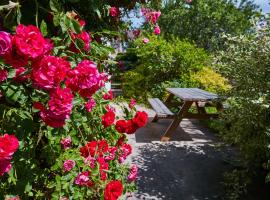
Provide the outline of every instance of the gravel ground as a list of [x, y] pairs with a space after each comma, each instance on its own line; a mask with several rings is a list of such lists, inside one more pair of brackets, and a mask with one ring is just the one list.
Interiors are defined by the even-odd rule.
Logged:
[[[170, 142], [163, 143], [159, 141], [161, 136], [172, 121], [163, 119], [156, 123], [148, 122], [146, 126], [136, 132], [136, 134], [129, 136], [129, 142], [133, 147], [134, 150], [130, 162], [137, 164], [139, 168], [138, 181], [138, 191], [128, 198], [128, 200], [135, 200], [139, 199], [146, 200], [198, 200], [223, 199], [224, 193], [222, 185], [223, 177], [224, 172], [231, 169], [230, 161], [236, 156], [232, 149], [221, 144], [211, 131], [196, 120], [183, 120], [173, 136]], [[154, 111], [141, 106], [137, 106], [137, 110], [144, 110], [149, 114], [150, 120], [154, 115]], [[120, 116], [122, 114], [116, 106], [118, 113]]]

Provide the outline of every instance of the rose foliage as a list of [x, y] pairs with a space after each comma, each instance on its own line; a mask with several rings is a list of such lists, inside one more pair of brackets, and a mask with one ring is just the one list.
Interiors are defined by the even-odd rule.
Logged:
[[[98, 199], [115, 200], [134, 190], [137, 173], [137, 166], [130, 167], [125, 161], [132, 152], [132, 147], [127, 143], [126, 134], [131, 134], [146, 124], [148, 118], [146, 113], [137, 111], [134, 106], [136, 101], [132, 100], [129, 107], [125, 109], [126, 116], [117, 116], [116, 111], [110, 103], [113, 99], [112, 93], [104, 88], [105, 82], [109, 81], [109, 75], [103, 70], [108, 64], [108, 55], [112, 50], [93, 40], [90, 33], [84, 30], [86, 22], [73, 13], [61, 14], [66, 17], [64, 25], [58, 17], [53, 18], [57, 36], [47, 37], [46, 23], [42, 21], [40, 28], [33, 25], [17, 25], [15, 32], [0, 31], [0, 79], [1, 83], [0, 114], [1, 125], [0, 132], [0, 199]], [[120, 13], [119, 8], [110, 8], [111, 17], [116, 18]]]

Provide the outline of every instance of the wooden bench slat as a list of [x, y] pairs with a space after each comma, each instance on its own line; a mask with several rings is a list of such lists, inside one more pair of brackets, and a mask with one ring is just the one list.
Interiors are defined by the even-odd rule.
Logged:
[[150, 104], [157, 114], [159, 116], [163, 117], [167, 117], [174, 116], [174, 112], [173, 114], [163, 103], [160, 99], [156, 98], [152, 98], [148, 99], [148, 100]]

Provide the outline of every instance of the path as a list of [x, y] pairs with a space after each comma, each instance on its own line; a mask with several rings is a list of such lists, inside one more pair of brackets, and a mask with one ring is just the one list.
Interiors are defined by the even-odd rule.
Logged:
[[[223, 179], [223, 173], [227, 170], [232, 168], [227, 161], [231, 159], [234, 154], [230, 148], [225, 147], [217, 148], [220, 144], [217, 139], [207, 128], [197, 121], [183, 120], [181, 124], [178, 128], [171, 141], [172, 142], [164, 143], [159, 142], [161, 135], [169, 124], [171, 120], [161, 120], [157, 123], [148, 123], [147, 126], [141, 129], [134, 135], [130, 135], [129, 139], [134, 149], [132, 162], [137, 164], [140, 169], [137, 182], [138, 186], [138, 191], [131, 197], [127, 200], [152, 200], [157, 200], [161, 199], [168, 200], [201, 200], [222, 199], [224, 192], [221, 183]], [[155, 116], [152, 110], [146, 109], [150, 117]], [[138, 107], [139, 110], [146, 110], [142, 107]]]

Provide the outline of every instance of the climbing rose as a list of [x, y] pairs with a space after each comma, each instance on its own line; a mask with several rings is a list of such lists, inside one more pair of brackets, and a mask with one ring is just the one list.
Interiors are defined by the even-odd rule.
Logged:
[[129, 156], [132, 152], [132, 148], [131, 145], [127, 144], [122, 144], [121, 148], [120, 146], [120, 152], [121, 150], [120, 156], [118, 158], [119, 163], [123, 163], [126, 159], [128, 155]]
[[6, 80], [8, 76], [8, 71], [4, 70], [0, 70], [0, 82], [2, 82]]
[[70, 117], [72, 107], [73, 95], [68, 87], [64, 89], [60, 88], [55, 88], [57, 89], [52, 90], [50, 94], [50, 99], [48, 103], [49, 107], [49, 109], [45, 109], [43, 105], [37, 104], [35, 104], [35, 106], [39, 105], [36, 108], [41, 110], [40, 115], [42, 119], [47, 125], [52, 127], [55, 128], [59, 128], [64, 126], [65, 124], [65, 120]]
[[132, 98], [131, 99], [129, 104], [129, 108], [132, 109], [136, 104], [136, 100]]
[[10, 158], [19, 147], [19, 142], [17, 138], [13, 135], [5, 134], [2, 136], [0, 136], [0, 158]]
[[135, 133], [138, 127], [136, 124], [136, 123], [133, 122], [133, 120], [129, 120], [125, 123], [127, 123], [125, 133], [130, 134], [131, 134]]
[[123, 186], [121, 182], [122, 181], [116, 180], [114, 181], [110, 181], [106, 186], [104, 192], [104, 199], [107, 200], [116, 200], [122, 195], [123, 191]]
[[6, 173], [10, 171], [12, 167], [10, 160], [11, 159], [5, 159], [0, 157], [0, 177], [4, 175]]
[[83, 49], [86, 51], [89, 51], [90, 47], [91, 38], [89, 34], [90, 33], [85, 32], [87, 31], [82, 31], [81, 33], [77, 34], [71, 33], [71, 37], [73, 41], [75, 41], [71, 43], [70, 50], [76, 53], [78, 53], [80, 52], [77, 48], [75, 44], [76, 40], [80, 39], [83, 43], [84, 45]]
[[75, 179], [75, 184], [77, 185], [91, 187], [93, 186], [93, 182], [90, 180], [89, 175], [90, 177], [90, 172], [86, 171], [84, 172], [83, 172], [77, 175], [77, 177]]
[[16, 73], [14, 78], [13, 79], [15, 82], [20, 83], [27, 81], [29, 79], [30, 75], [26, 74], [28, 75], [21, 75], [26, 72], [26, 69], [23, 67], [18, 67], [20, 68], [16, 68]]
[[160, 35], [161, 31], [159, 26], [156, 26], [154, 29], [154, 34], [156, 35]]
[[115, 113], [112, 111], [108, 111], [107, 113], [102, 116], [102, 123], [105, 128], [109, 127], [110, 126], [114, 123], [115, 117]]
[[111, 161], [115, 159], [115, 154], [117, 150], [117, 147], [110, 147], [108, 150], [108, 156], [107, 154], [104, 158], [106, 162]]
[[32, 79], [35, 86], [42, 89], [50, 89], [58, 87], [61, 82], [62, 81], [63, 81], [66, 76], [67, 71], [70, 69], [70, 63], [65, 60], [61, 58], [53, 56], [44, 56], [41, 61], [37, 62], [33, 65]]
[[144, 126], [145, 126], [146, 122], [147, 124], [148, 117], [147, 113], [144, 111], [140, 112], [142, 111], [138, 111], [132, 121], [133, 121], [133, 122], [136, 126], [140, 128]]
[[10, 64], [12, 67], [16, 68], [23, 67], [27, 66], [28, 62], [27, 58], [23, 57], [19, 55], [18, 54], [14, 48], [12, 51], [12, 52], [4, 57], [4, 61], [6, 64]]
[[104, 86], [104, 82], [107, 78], [104, 74], [100, 74], [96, 66], [92, 61], [88, 60], [84, 60], [80, 63], [79, 63], [77, 67], [69, 72], [67, 76], [66, 85], [66, 86], [70, 88], [74, 91], [79, 93], [82, 97], [86, 97], [90, 98], [95, 92], [103, 86]]
[[149, 43], [149, 39], [147, 38], [143, 38], [143, 40], [142, 40], [144, 44], [145, 44]]
[[99, 168], [101, 180], [103, 180], [103, 181], [107, 179], [107, 175], [106, 170], [110, 169], [109, 168], [108, 162], [107, 164], [104, 159], [105, 158], [99, 157], [97, 160], [97, 161], [99, 164]]
[[161, 14], [161, 12], [159, 11], [153, 11], [152, 13], [151, 11], [150, 18], [150, 23], [155, 24], [156, 24]]
[[68, 88], [63, 89], [61, 88], [56, 88], [55, 90], [51, 91], [50, 95], [50, 99], [48, 103], [50, 110], [51, 111], [56, 115], [65, 117], [66, 119], [70, 116], [72, 108], [73, 94], [72, 94], [70, 89]]
[[115, 129], [120, 133], [126, 133], [127, 127], [128, 126], [126, 120], [119, 120], [116, 122]]
[[109, 11], [110, 12], [110, 16], [113, 17], [118, 17], [120, 14], [119, 8], [115, 7], [111, 7]]
[[2, 31], [0, 31], [0, 57], [6, 56], [7, 55], [11, 52], [12, 48], [12, 38], [10, 34], [6, 32]]
[[64, 150], [69, 149], [72, 145], [72, 141], [70, 137], [66, 137], [68, 138], [63, 138], [60, 143], [61, 143], [62, 147]]
[[99, 141], [94, 141], [88, 142], [85, 146], [80, 148], [80, 152], [83, 157], [86, 158], [90, 155], [91, 157], [95, 157], [95, 155], [102, 157], [104, 153], [108, 151], [108, 144], [106, 140], [101, 140]]
[[110, 91], [107, 92], [109, 93], [104, 94], [103, 97], [104, 100], [112, 100], [113, 98], [113, 93], [111, 89]]
[[192, 0], [186, 0], [186, 3], [190, 4], [191, 2], [192, 4]]
[[128, 181], [132, 182], [133, 181], [137, 179], [138, 168], [137, 165], [132, 165], [130, 169], [130, 172], [128, 176]]
[[35, 59], [49, 52], [53, 47], [49, 40], [46, 40], [38, 28], [32, 25], [26, 26], [22, 24], [18, 25], [16, 29], [16, 33], [13, 37], [14, 41], [14, 44], [18, 54], [24, 57], [31, 59]]
[[73, 160], [65, 160], [63, 164], [63, 168], [65, 172], [68, 172], [72, 170], [75, 166], [75, 161]]
[[92, 98], [91, 97], [85, 105], [85, 108], [87, 112], [91, 112], [96, 105], [96, 103], [94, 99]]

